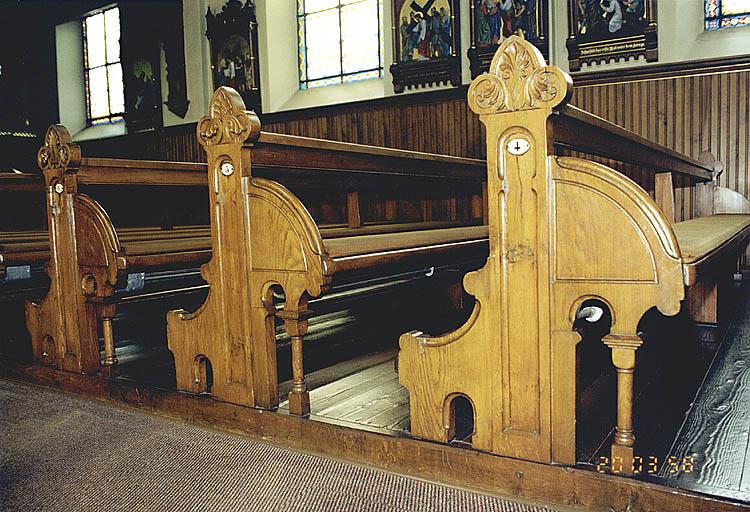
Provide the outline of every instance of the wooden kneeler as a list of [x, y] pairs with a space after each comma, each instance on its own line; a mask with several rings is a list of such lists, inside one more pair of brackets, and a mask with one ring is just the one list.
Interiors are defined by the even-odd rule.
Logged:
[[585, 299], [599, 299], [609, 307], [612, 317], [611, 331], [603, 340], [611, 349], [618, 377], [617, 430], [612, 451], [628, 468], [633, 455], [632, 407], [635, 352], [641, 343], [636, 326], [644, 313], [654, 306], [667, 315], [677, 314], [684, 294], [680, 253], [670, 226], [648, 194], [629, 179], [606, 166], [577, 158], [553, 156], [552, 109], [566, 104], [572, 91], [572, 79], [557, 67], [547, 66], [538, 50], [521, 38], [513, 36], [502, 42], [488, 72], [473, 80], [468, 93], [469, 105], [486, 127], [490, 244], [490, 254], [485, 267], [464, 277], [465, 290], [477, 299], [469, 321], [454, 332], [436, 338], [414, 331], [400, 337], [399, 378], [410, 394], [411, 432], [418, 437], [447, 442], [453, 428], [453, 400], [462, 395], [473, 405], [474, 421], [472, 447], [506, 456], [543, 462], [575, 464], [576, 345], [580, 339], [573, 329], [576, 312]]

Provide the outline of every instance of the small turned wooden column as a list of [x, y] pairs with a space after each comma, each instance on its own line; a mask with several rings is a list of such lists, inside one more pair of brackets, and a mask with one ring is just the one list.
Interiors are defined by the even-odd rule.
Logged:
[[633, 429], [634, 376], [636, 351], [642, 344], [641, 338], [636, 335], [622, 335], [612, 334], [604, 337], [603, 341], [612, 351], [612, 360], [617, 372], [617, 415], [615, 435], [611, 450], [611, 466], [616, 472], [630, 476], [633, 472], [635, 436]]
[[101, 317], [104, 343], [104, 358], [101, 371], [104, 376], [110, 377], [115, 375], [118, 364], [118, 360], [116, 356], [115, 345], [112, 323], [113, 318], [117, 310], [114, 305], [105, 305], [100, 308], [99, 316]]
[[306, 308], [292, 309], [285, 309], [276, 314], [284, 320], [286, 332], [291, 338], [292, 374], [292, 387], [288, 397], [290, 414], [301, 416], [307, 416], [310, 412], [310, 400], [305, 381], [303, 355], [303, 338], [308, 329], [308, 320], [313, 313]]

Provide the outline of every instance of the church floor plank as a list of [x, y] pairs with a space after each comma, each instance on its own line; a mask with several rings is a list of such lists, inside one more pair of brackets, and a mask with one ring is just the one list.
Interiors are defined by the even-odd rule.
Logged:
[[750, 417], [750, 301], [746, 290], [745, 298], [727, 332], [723, 343], [716, 356], [673, 445], [671, 454], [679, 458], [692, 457], [694, 470], [688, 472], [664, 466], [660, 475], [673, 479], [679, 487], [750, 500]]
[[[307, 374], [306, 377], [306, 384], [309, 390], [314, 390], [318, 388], [335, 382], [348, 376], [377, 365], [385, 361], [392, 361], [396, 355], [397, 349], [392, 349], [368, 354], [347, 360]], [[279, 384], [280, 397], [284, 400], [291, 388], [292, 384], [292, 380], [288, 380]]]
[[[386, 352], [376, 358], [368, 356], [359, 359], [359, 364], [373, 361], [389, 355], [387, 359], [355, 373], [343, 376], [339, 379], [314, 389], [310, 392], [311, 408], [310, 419], [320, 421], [398, 435], [405, 433], [409, 425], [409, 400], [407, 391], [398, 381], [392, 352]], [[280, 405], [280, 409], [284, 411], [288, 410], [288, 402], [284, 401]], [[339, 369], [345, 369], [342, 364]]]

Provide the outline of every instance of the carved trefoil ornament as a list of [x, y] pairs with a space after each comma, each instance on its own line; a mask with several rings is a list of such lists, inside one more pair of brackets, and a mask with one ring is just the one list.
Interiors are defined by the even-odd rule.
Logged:
[[201, 118], [197, 126], [197, 136], [201, 145], [206, 146], [254, 141], [259, 137], [261, 128], [260, 121], [254, 112], [245, 110], [245, 105], [239, 94], [233, 89], [226, 87], [220, 87], [213, 95], [208, 115]]
[[511, 112], [546, 107], [551, 108], [568, 101], [572, 92], [572, 82], [569, 76], [557, 67], [547, 65], [539, 51], [519, 37], [511, 36], [502, 43], [491, 63], [489, 72], [481, 75], [472, 82], [468, 92], [468, 101], [472, 110], [478, 114], [489, 114], [503, 112]]
[[81, 157], [81, 151], [79, 146], [73, 142], [70, 134], [66, 128], [62, 125], [51, 125], [46, 132], [44, 140], [44, 144], [39, 150], [37, 156], [37, 161], [39, 166], [45, 173], [52, 172], [58, 175], [68, 168], [76, 168], [80, 165]]

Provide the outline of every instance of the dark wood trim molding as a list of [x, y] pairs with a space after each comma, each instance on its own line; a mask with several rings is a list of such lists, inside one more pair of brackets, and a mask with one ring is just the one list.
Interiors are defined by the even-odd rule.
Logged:
[[468, 83], [459, 87], [409, 94], [403, 94], [373, 99], [350, 102], [338, 104], [284, 111], [266, 114], [260, 116], [262, 123], [277, 123], [300, 120], [338, 114], [345, 112], [352, 112], [365, 111], [391, 107], [402, 107], [420, 105], [455, 100], [466, 100], [468, 88]]
[[571, 74], [576, 86], [596, 85], [668, 78], [691, 75], [701, 75], [717, 73], [738, 71], [750, 69], [750, 54], [717, 59], [708, 59], [640, 66], [636, 67], [601, 71], [579, 71]]

